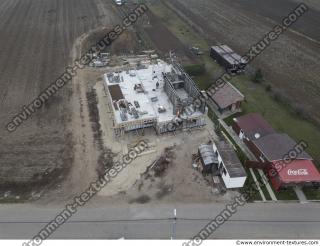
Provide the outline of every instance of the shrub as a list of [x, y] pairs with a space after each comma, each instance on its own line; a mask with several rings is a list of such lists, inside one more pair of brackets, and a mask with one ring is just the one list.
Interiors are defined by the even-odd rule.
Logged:
[[147, 195], [142, 195], [136, 198], [131, 200], [130, 203], [136, 203], [143, 204], [147, 203], [151, 200], [149, 196]]
[[253, 78], [253, 82], [258, 83], [262, 83], [263, 81], [263, 75], [261, 69], [258, 69], [255, 73]]
[[282, 93], [278, 91], [276, 92], [274, 92], [273, 95], [274, 100], [277, 102], [285, 104], [288, 104], [288, 98]]
[[272, 87], [269, 83], [267, 86], [266, 84], [265, 90], [268, 92], [272, 91]]
[[293, 107], [294, 111], [298, 117], [299, 117], [305, 120], [309, 120], [309, 118], [310, 118], [308, 113], [303, 106], [299, 105], [294, 105]]

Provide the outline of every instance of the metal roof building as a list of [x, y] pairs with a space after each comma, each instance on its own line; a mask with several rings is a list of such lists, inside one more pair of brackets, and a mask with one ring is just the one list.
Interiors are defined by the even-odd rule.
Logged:
[[219, 168], [221, 176], [225, 184], [226, 188], [242, 188], [246, 180], [247, 176], [246, 172], [235, 151], [229, 143], [225, 141], [218, 141], [220, 142], [216, 142], [213, 146], [214, 151], [218, 154]]
[[227, 72], [234, 73], [239, 73], [244, 71], [246, 64], [247, 66], [247, 61], [241, 57], [241, 56], [234, 52], [231, 48], [226, 45], [219, 45], [217, 46], [212, 46], [210, 52], [210, 56], [215, 59], [218, 63], [226, 68]]

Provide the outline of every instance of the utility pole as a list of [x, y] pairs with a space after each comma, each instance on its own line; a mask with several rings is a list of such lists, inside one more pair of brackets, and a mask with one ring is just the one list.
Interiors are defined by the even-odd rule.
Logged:
[[171, 240], [174, 240], [176, 237], [176, 230], [177, 214], [177, 210], [175, 209], [174, 208], [173, 213], [174, 213], [173, 222], [171, 225]]

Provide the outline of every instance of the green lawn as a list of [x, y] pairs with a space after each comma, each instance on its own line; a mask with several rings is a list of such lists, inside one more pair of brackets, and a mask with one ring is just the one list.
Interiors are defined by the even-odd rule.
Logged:
[[[252, 190], [252, 185], [256, 189], [255, 185], [254, 180], [248, 168], [246, 168], [247, 176], [247, 178], [245, 184], [243, 188], [241, 188], [242, 193], [247, 193], [247, 192]], [[258, 190], [255, 190], [255, 191], [251, 198], [248, 202], [258, 201], [262, 201], [262, 199]]]
[[307, 198], [311, 200], [320, 200], [320, 189], [314, 189], [307, 188], [303, 189], [303, 190]]
[[0, 198], [0, 204], [5, 204], [20, 203], [24, 203], [28, 201], [28, 198], [18, 198], [20, 199], [12, 198]]
[[[246, 102], [242, 105], [243, 113], [257, 112], [264, 116], [271, 125], [280, 132], [286, 133], [297, 141], [303, 140], [307, 142], [309, 145], [307, 152], [313, 156], [319, 167], [320, 159], [319, 143], [320, 135], [320, 130], [311, 123], [297, 117], [289, 106], [284, 105], [275, 101], [265, 89], [264, 85], [253, 83], [249, 77], [244, 75], [233, 77], [232, 83], [246, 96]], [[206, 67], [206, 73], [202, 75], [194, 77], [195, 80], [201, 89], [207, 88], [212, 82], [212, 78], [217, 76], [223, 72], [222, 68], [212, 60], [208, 54], [210, 44], [196, 32], [189, 25], [179, 18], [176, 14], [161, 3], [151, 5], [151, 11], [163, 20], [164, 23], [171, 32], [183, 43], [196, 45], [202, 49], [205, 53], [201, 58]]]
[[169, 9], [160, 2], [156, 3], [158, 4], [153, 4], [149, 6], [150, 10], [157, 16], [158, 16], [170, 31], [180, 40], [184, 43], [187, 44], [187, 43], [195, 45], [199, 47], [205, 51], [209, 48], [208, 44], [205, 39], [199, 38], [199, 34], [195, 32], [192, 27], [191, 27], [177, 16], [174, 12]]
[[277, 102], [267, 93], [262, 85], [254, 83], [244, 76], [240, 76], [233, 79], [232, 83], [246, 96], [246, 102], [242, 104], [243, 114], [251, 112], [259, 112], [277, 131], [286, 133], [298, 142], [302, 140], [308, 143], [309, 147], [306, 151], [314, 158], [319, 166], [320, 160], [319, 142], [320, 136], [320, 130], [311, 123], [297, 117], [289, 106], [284, 105]]
[[[269, 200], [270, 201], [272, 200], [270, 195], [265, 185], [261, 185], [261, 187], [263, 194], [264, 194], [267, 201]], [[253, 171], [258, 181], [262, 184], [263, 184], [262, 178], [261, 177], [258, 171], [258, 170], [253, 169]], [[248, 172], [250, 172], [249, 169]]]
[[296, 195], [296, 194], [293, 189], [287, 189], [289, 190], [275, 191], [275, 194], [278, 200], [295, 200], [295, 201], [299, 200], [297, 196]]
[[[289, 106], [276, 101], [265, 88], [265, 84], [270, 84], [266, 81], [262, 84], [253, 83], [247, 75], [235, 76], [231, 82], [234, 85], [245, 95], [246, 99], [242, 106], [243, 114], [254, 112], [260, 113], [274, 128], [280, 132], [286, 133], [298, 142], [302, 140], [308, 143], [309, 147], [306, 151], [315, 159], [316, 164], [320, 167], [320, 153], [319, 149], [320, 129], [311, 123], [297, 116]], [[201, 62], [205, 64], [206, 70], [204, 74], [193, 77], [201, 89], [207, 89], [214, 80], [213, 79], [223, 73], [223, 69], [210, 58], [208, 51], [211, 45], [173, 12], [161, 3], [150, 6], [151, 11], [160, 18], [169, 30], [183, 43], [190, 46], [195, 45], [201, 48], [205, 53], [201, 58]], [[290, 190], [277, 193], [277, 197], [282, 200], [297, 200], [296, 196], [294, 192]], [[310, 199], [319, 199], [320, 195], [318, 191], [313, 191], [307, 190], [306, 192]], [[233, 116], [226, 120], [227, 124], [231, 124]]]

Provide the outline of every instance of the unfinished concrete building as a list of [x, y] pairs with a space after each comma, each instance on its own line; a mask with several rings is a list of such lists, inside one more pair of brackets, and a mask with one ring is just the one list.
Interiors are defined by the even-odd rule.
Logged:
[[205, 102], [200, 102], [195, 100], [200, 98], [201, 92], [197, 87], [192, 79], [187, 75], [179, 64], [175, 63], [169, 64], [159, 59], [155, 60], [145, 59], [138, 62], [138, 65], [133, 68], [124, 67], [113, 73], [105, 74], [105, 89], [113, 116], [113, 126], [115, 134], [118, 136], [128, 132], [146, 128], [154, 128], [157, 133], [160, 134], [172, 131], [202, 127], [206, 125], [207, 106]]

